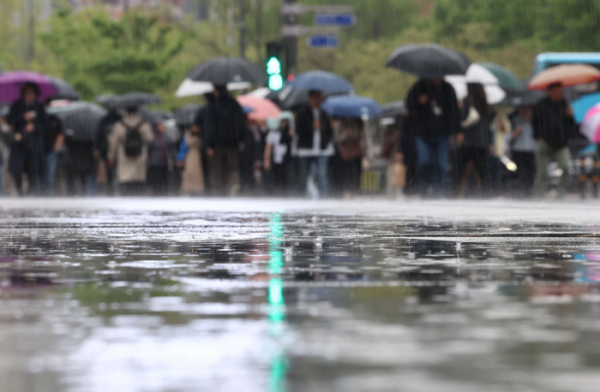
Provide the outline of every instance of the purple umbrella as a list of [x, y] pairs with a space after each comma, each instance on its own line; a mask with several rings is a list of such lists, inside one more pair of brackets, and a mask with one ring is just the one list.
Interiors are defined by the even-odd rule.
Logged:
[[12, 103], [20, 98], [20, 91], [23, 85], [28, 82], [38, 84], [40, 91], [40, 100], [44, 100], [50, 98], [59, 92], [53, 82], [47, 77], [39, 73], [28, 71], [14, 71], [0, 74], [0, 102], [7, 103]]

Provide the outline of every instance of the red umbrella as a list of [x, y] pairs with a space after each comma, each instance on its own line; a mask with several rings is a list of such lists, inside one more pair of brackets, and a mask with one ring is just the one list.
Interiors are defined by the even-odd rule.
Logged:
[[238, 102], [243, 106], [252, 108], [254, 111], [247, 116], [252, 120], [260, 121], [264, 121], [270, 118], [277, 118], [280, 116], [281, 110], [271, 101], [267, 99], [248, 95], [242, 95], [237, 98]]
[[600, 71], [593, 66], [582, 64], [566, 64], [549, 68], [539, 73], [529, 82], [528, 87], [531, 90], [546, 90], [550, 85], [558, 83], [565, 87], [589, 83], [600, 80]]

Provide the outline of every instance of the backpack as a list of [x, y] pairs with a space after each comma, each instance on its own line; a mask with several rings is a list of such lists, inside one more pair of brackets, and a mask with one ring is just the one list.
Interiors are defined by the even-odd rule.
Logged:
[[143, 144], [141, 134], [139, 129], [144, 123], [142, 120], [139, 124], [134, 127], [130, 127], [122, 121], [121, 123], [126, 129], [126, 133], [124, 145], [124, 149], [126, 156], [131, 158], [135, 158], [140, 156], [142, 152], [142, 148]]

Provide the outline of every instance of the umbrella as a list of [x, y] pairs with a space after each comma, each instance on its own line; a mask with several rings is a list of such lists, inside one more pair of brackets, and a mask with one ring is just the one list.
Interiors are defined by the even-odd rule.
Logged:
[[55, 77], [51, 76], [47, 76], [52, 82], [57, 89], [57, 93], [51, 97], [54, 100], [64, 100], [77, 101], [80, 99], [80, 95], [69, 83], [62, 79]]
[[[194, 81], [190, 79], [186, 78], [181, 84], [178, 88], [176, 92], [176, 97], [183, 97], [203, 95], [214, 91], [214, 85], [209, 82], [202, 82]], [[228, 83], [226, 88], [230, 91], [234, 91], [241, 90], [249, 88], [251, 84], [247, 82], [239, 82], [237, 83]]]
[[444, 79], [450, 83], [453, 87], [459, 100], [466, 98], [468, 94], [467, 87], [467, 83], [478, 83], [483, 85], [488, 102], [493, 105], [500, 103], [506, 97], [506, 93], [498, 85], [499, 81], [496, 76], [483, 66], [476, 64], [471, 64], [468, 69], [466, 75], [447, 75]]
[[580, 132], [587, 137], [590, 142], [595, 143], [600, 143], [600, 104], [596, 104], [591, 108], [588, 111], [585, 116], [580, 128]]
[[353, 86], [346, 80], [340, 76], [327, 72], [318, 70], [304, 73], [296, 76], [294, 80], [287, 85], [293, 89], [309, 91], [314, 90], [326, 93], [349, 93], [353, 91]]
[[440, 78], [447, 75], [465, 75], [471, 63], [469, 59], [463, 54], [457, 51], [449, 49], [437, 44], [423, 44], [419, 45], [405, 45], [398, 48], [392, 53], [387, 62], [387, 67], [395, 68], [418, 76], [424, 78]]
[[278, 118], [282, 111], [271, 101], [265, 98], [261, 98], [255, 97], [248, 95], [242, 95], [237, 98], [238, 102], [243, 106], [251, 108], [255, 110], [247, 116], [252, 120], [263, 121], [269, 118]]
[[177, 124], [182, 127], [187, 127], [193, 125], [196, 116], [198, 112], [202, 107], [201, 105], [197, 104], [189, 104], [182, 107], [175, 112], [175, 119]]
[[259, 88], [250, 92], [245, 95], [248, 95], [253, 96], [261, 98], [268, 98], [269, 94], [274, 90], [272, 90], [266, 87], [262, 87], [264, 88]]
[[108, 108], [114, 108], [114, 106], [116, 102], [117, 96], [113, 94], [101, 94], [103, 95], [96, 96], [95, 101]]
[[484, 68], [494, 75], [497, 80], [500, 87], [505, 90], [523, 90], [523, 84], [512, 72], [505, 68], [501, 66], [494, 64], [486, 62], [479, 62], [475, 64]]
[[230, 83], [235, 83], [246, 82], [260, 84], [264, 83], [266, 79], [266, 74], [257, 66], [241, 58], [221, 57], [203, 62], [191, 70], [188, 74], [186, 78], [194, 81], [209, 82], [215, 85], [226, 85]]
[[266, 98], [274, 102], [280, 109], [285, 110], [292, 110], [298, 107], [308, 103], [308, 91], [295, 89], [289, 86], [285, 86], [284, 88], [278, 91], [272, 91], [268, 94]]
[[532, 106], [536, 105], [539, 101], [545, 97], [545, 93], [540, 91], [531, 91], [523, 89], [519, 91], [510, 91], [507, 95], [507, 103], [512, 106]]
[[406, 105], [404, 101], [395, 101], [387, 104], [383, 106], [382, 112], [379, 117], [386, 118], [395, 118], [399, 116], [404, 116], [408, 115], [408, 111]]
[[357, 96], [336, 96], [328, 98], [323, 104], [321, 108], [333, 117], [342, 118], [359, 118], [366, 119], [380, 115], [383, 110], [375, 100], [369, 98]]
[[50, 98], [58, 92], [57, 88], [51, 80], [46, 76], [35, 72], [25, 71], [14, 71], [0, 74], [0, 102], [7, 103], [11, 103], [21, 98], [21, 88], [26, 83], [34, 83], [38, 85], [40, 92], [39, 100], [45, 100]]
[[110, 105], [114, 105], [115, 108], [120, 109], [124, 109], [132, 107], [141, 107], [143, 106], [161, 103], [161, 99], [154, 94], [139, 92], [135, 92], [122, 95], [114, 98], [114, 103], [111, 102]]
[[600, 70], [599, 70], [592, 66], [583, 64], [566, 64], [549, 68], [539, 73], [532, 78], [528, 85], [529, 90], [546, 90], [550, 85], [558, 83], [565, 87], [594, 82], [600, 80]]
[[76, 141], [83, 142], [92, 142], [94, 138], [100, 120], [106, 115], [106, 111], [100, 106], [96, 104], [88, 102], [77, 102], [64, 106], [55, 107], [48, 109], [48, 112], [58, 117], [62, 124], [65, 131], [65, 135]]

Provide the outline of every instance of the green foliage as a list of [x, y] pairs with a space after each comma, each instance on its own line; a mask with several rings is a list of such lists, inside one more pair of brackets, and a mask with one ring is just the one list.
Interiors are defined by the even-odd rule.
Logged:
[[94, 9], [75, 15], [68, 11], [60, 11], [50, 22], [50, 30], [40, 35], [40, 39], [44, 46], [60, 60], [64, 68], [64, 73], [78, 90], [88, 97], [99, 91], [118, 93], [134, 91], [154, 91], [169, 84], [173, 75], [167, 67], [172, 60], [183, 50], [187, 35], [184, 31], [160, 22], [158, 17], [139, 14], [132, 12], [125, 15], [123, 19], [115, 21], [102, 11]]

